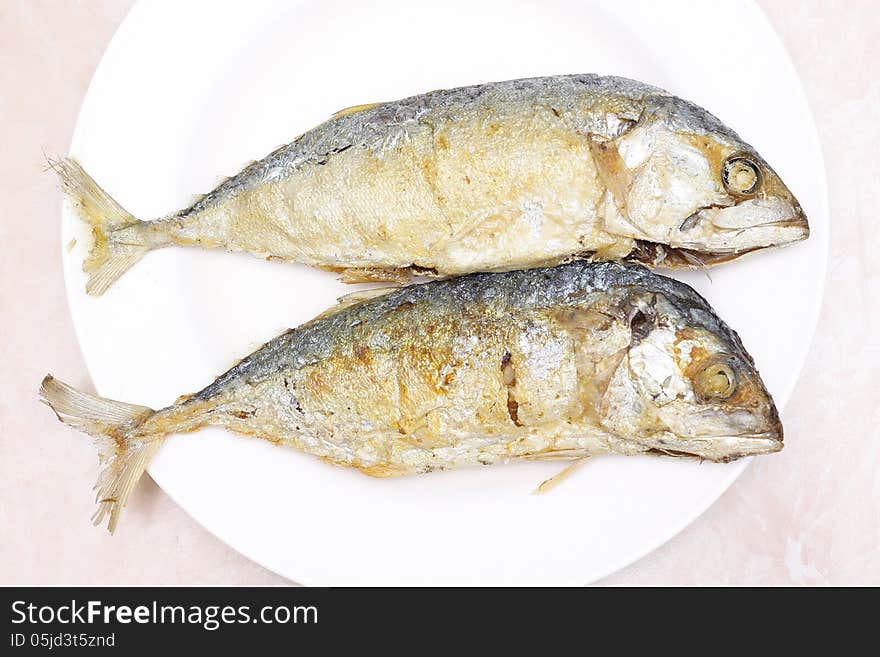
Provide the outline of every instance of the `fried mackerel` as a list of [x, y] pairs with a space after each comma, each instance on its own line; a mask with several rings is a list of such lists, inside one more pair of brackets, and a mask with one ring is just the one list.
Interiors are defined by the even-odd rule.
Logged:
[[782, 428], [772, 400], [738, 337], [691, 287], [634, 265], [578, 261], [553, 268], [474, 275], [370, 293], [376, 298], [348, 300], [314, 320], [275, 338], [204, 388], [159, 411], [100, 398], [73, 389], [48, 375], [43, 382], [40, 394], [63, 422], [95, 436], [104, 468], [98, 482], [96, 524], [107, 517], [112, 531], [133, 487], [166, 436], [211, 425], [285, 445], [376, 477], [424, 473], [435, 470], [529, 459], [579, 459], [604, 453], [689, 456], [721, 462], [782, 449]]
[[359, 106], [345, 110], [227, 180], [191, 206], [154, 221], [138, 221], [113, 200], [72, 159], [54, 163], [68, 195], [93, 230], [93, 245], [83, 267], [90, 275], [87, 292], [98, 296], [149, 250], [173, 245], [228, 249], [340, 271], [346, 281], [407, 279], [409, 272], [442, 276], [556, 265], [577, 258], [606, 260], [626, 258], [664, 267], [701, 267], [723, 262], [758, 249], [788, 244], [808, 237], [808, 223], [795, 197], [757, 152], [707, 111], [657, 88], [623, 78], [575, 75], [507, 81], [428, 93], [398, 101]]

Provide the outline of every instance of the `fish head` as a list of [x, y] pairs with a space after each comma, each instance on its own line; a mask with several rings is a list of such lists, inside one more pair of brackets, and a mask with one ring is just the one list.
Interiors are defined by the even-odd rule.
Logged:
[[784, 245], [804, 239], [809, 235], [808, 221], [798, 201], [776, 173], [756, 151], [716, 118], [698, 106], [672, 96], [657, 96], [651, 98], [637, 120], [627, 122], [617, 134], [592, 148], [599, 172], [610, 193], [606, 202], [606, 229], [615, 234], [696, 252], [701, 265], [725, 261], [756, 249]]
[[744, 350], [736, 334], [720, 321], [696, 293], [687, 288], [693, 296], [690, 303], [679, 303], [660, 292], [641, 292], [631, 295], [624, 307], [631, 334], [630, 345], [611, 377], [600, 404], [600, 414], [603, 427], [624, 439], [633, 440], [658, 452], [726, 461], [745, 456], [782, 450], [783, 433], [777, 410], [750, 357]]

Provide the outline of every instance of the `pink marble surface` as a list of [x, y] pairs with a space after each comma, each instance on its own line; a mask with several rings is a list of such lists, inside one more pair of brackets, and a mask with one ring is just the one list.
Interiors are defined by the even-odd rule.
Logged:
[[[783, 457], [758, 459], [712, 508], [672, 541], [642, 560], [602, 581], [604, 585], [669, 584], [880, 584], [880, 405], [877, 381], [880, 365], [880, 226], [871, 206], [880, 180], [880, 84], [873, 66], [880, 60], [880, 6], [868, 0], [826, 1], [760, 0], [793, 57], [810, 100], [820, 132], [828, 171], [832, 220], [832, 239], [824, 306], [806, 367], [785, 413], [787, 440]], [[4, 247], [0, 265], [0, 500], [0, 584], [284, 584], [291, 583], [253, 563], [207, 533], [147, 478], [142, 482], [126, 512], [125, 530], [112, 537], [87, 525], [93, 506], [88, 492], [96, 473], [95, 456], [87, 440], [75, 440], [36, 399], [35, 388], [45, 371], [64, 372], [75, 385], [90, 386], [67, 311], [60, 265], [59, 197], [53, 177], [45, 174], [42, 153], [66, 153], [81, 100], [105, 46], [130, 5], [129, 0], [88, 0], [80, 2], [0, 2], [0, 116], [3, 132], [0, 180], [0, 240]]]

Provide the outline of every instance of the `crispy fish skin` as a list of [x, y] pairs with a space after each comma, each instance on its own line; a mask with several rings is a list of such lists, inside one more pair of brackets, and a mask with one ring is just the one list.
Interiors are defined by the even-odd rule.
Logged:
[[774, 404], [738, 338], [692, 288], [634, 265], [576, 262], [554, 268], [470, 276], [411, 286], [330, 312], [267, 343], [202, 390], [158, 411], [84, 395], [47, 375], [40, 393], [63, 421], [96, 436], [107, 466], [98, 483], [99, 521], [109, 514], [111, 531], [136, 480], [166, 435], [214, 425], [300, 449], [330, 462], [382, 477], [528, 458], [571, 459], [606, 453], [676, 455], [723, 461], [782, 449], [782, 429]]
[[344, 111], [230, 178], [188, 208], [157, 221], [139, 222], [105, 194], [73, 160], [56, 163], [67, 193], [95, 232], [95, 245], [83, 268], [92, 275], [87, 291], [98, 295], [149, 250], [171, 245], [225, 248], [340, 271], [350, 280], [398, 278], [410, 271], [442, 276], [555, 265], [578, 257], [605, 260], [626, 257], [671, 267], [709, 266], [757, 249], [787, 244], [807, 237], [808, 224], [796, 199], [757, 152], [708, 112], [659, 89], [624, 78], [574, 75], [507, 81], [433, 92], [393, 102], [362, 106]]

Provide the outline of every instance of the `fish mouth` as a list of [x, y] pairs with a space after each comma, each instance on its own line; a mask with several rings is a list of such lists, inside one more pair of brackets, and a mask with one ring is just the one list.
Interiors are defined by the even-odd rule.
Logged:
[[810, 230], [807, 218], [797, 201], [779, 199], [750, 199], [733, 204], [711, 204], [700, 207], [683, 219], [679, 226], [679, 233], [686, 233], [704, 221], [708, 221], [717, 230], [739, 233], [754, 229], [792, 229], [791, 242], [809, 237]]
[[723, 221], [717, 222], [713, 221], [713, 226], [718, 229], [723, 230], [729, 230], [742, 232], [753, 229], [783, 229], [787, 239], [786, 243], [803, 240], [809, 237], [810, 231], [809, 223], [805, 215], [799, 206], [796, 205], [792, 207], [793, 212], [788, 216], [781, 218], [764, 221], [757, 221], [741, 227], [735, 225], [731, 226], [726, 225]]
[[672, 456], [693, 457], [718, 462], [730, 462], [743, 457], [774, 453], [782, 450], [784, 445], [780, 426], [778, 430], [772, 430], [765, 432], [728, 435], [713, 435], [681, 437], [669, 432], [661, 432], [639, 441], [650, 448], [650, 453], [662, 454]]
[[[808, 220], [797, 202], [780, 198], [770, 199], [749, 199], [733, 205], [723, 204], [714, 204], [701, 207], [686, 217], [679, 225], [679, 237], [671, 247], [665, 260], [668, 265], [683, 267], [700, 267], [728, 262], [748, 253], [765, 248], [783, 246], [807, 239], [810, 233]], [[699, 226], [708, 226], [710, 230], [694, 230]]]

